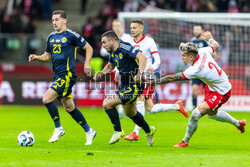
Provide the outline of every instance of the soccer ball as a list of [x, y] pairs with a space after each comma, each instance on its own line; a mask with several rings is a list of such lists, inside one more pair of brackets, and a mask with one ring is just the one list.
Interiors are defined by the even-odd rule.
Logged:
[[35, 140], [34, 136], [31, 132], [27, 131], [22, 131], [18, 136], [18, 144], [21, 146], [32, 146], [34, 144]]

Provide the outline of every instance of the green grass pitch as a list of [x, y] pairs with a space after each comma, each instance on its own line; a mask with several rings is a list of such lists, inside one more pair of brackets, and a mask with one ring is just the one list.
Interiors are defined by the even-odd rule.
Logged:
[[[113, 129], [109, 119], [105, 112], [100, 108], [95, 109], [89, 108], [80, 108], [90, 126], [97, 130], [97, 135], [91, 146], [85, 146], [85, 133], [81, 127], [60, 107], [59, 110], [62, 124], [66, 132], [64, 136], [55, 143], [49, 143], [48, 140], [51, 136], [54, 129], [53, 123], [45, 107], [41, 106], [0, 106], [0, 166], [47, 166], [89, 166], [101, 167], [106, 166], [133, 166], [150, 167], [154, 166], [179, 167], [186, 167], [190, 166], [195, 167], [199, 166], [216, 167], [233, 166], [246, 167], [250, 167], [250, 135], [248, 127], [246, 125], [246, 132], [242, 134], [233, 126], [227, 123], [218, 122], [204, 117], [200, 119], [198, 128], [191, 141], [189, 148], [172, 148], [172, 145], [177, 144], [184, 136], [188, 119], [182, 116], [182, 114], [172, 111], [150, 115], [146, 114], [146, 119], [150, 125], [154, 125], [157, 129], [154, 138], [154, 143], [153, 147], [148, 147], [144, 132], [141, 130], [139, 142], [129, 142], [122, 139], [117, 143], [113, 145], [108, 144], [113, 133]], [[17, 144], [17, 135], [24, 130], [29, 130], [35, 135], [35, 144], [31, 147], [22, 147]], [[133, 121], [127, 118], [122, 118], [121, 123], [126, 135], [130, 133], [134, 126]], [[243, 119], [250, 120], [250, 112], [231, 112], [229, 113], [237, 119]]]

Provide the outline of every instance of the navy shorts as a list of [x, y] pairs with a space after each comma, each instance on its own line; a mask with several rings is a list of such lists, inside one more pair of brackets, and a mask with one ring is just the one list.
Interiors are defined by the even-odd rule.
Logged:
[[67, 75], [63, 76], [61, 76], [57, 78], [56, 77], [51, 87], [50, 88], [56, 91], [59, 95], [58, 99], [60, 99], [64, 97], [72, 98], [72, 88], [74, 85], [76, 81], [76, 77], [70, 77]]
[[138, 97], [143, 93], [145, 86], [145, 85], [143, 82], [142, 84], [138, 83], [131, 83], [129, 84], [124, 84], [126, 85], [121, 84], [118, 91], [116, 91], [116, 93], [119, 97], [122, 102], [123, 105], [128, 104], [135, 103], [137, 99], [137, 97]]
[[192, 86], [194, 84], [199, 85], [203, 84], [203, 88], [204, 87], [207, 85], [204, 83], [199, 79], [195, 78], [196, 79], [192, 79]]

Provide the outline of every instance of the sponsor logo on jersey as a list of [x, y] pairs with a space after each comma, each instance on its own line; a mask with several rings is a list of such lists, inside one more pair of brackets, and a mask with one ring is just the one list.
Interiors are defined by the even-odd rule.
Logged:
[[54, 39], [51, 39], [50, 42], [54, 42]]
[[140, 45], [134, 45], [134, 48], [140, 49]]
[[67, 38], [65, 37], [62, 38], [62, 43], [63, 43], [67, 42]]

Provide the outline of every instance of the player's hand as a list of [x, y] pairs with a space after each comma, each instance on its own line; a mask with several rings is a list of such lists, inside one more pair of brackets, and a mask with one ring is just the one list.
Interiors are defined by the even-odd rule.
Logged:
[[120, 76], [119, 72], [116, 72], [115, 76], [114, 81], [118, 83], [120, 80]]
[[212, 35], [211, 32], [207, 31], [203, 33], [202, 36], [206, 41], [210, 41], [208, 40], [214, 37]]
[[29, 62], [34, 61], [38, 60], [37, 59], [37, 56], [34, 54], [30, 54], [29, 58]]
[[103, 72], [99, 72], [95, 74], [93, 78], [95, 81], [100, 80], [102, 76], [103, 74], [104, 76]]
[[92, 70], [89, 66], [85, 66], [84, 69], [84, 73], [88, 76], [86, 77], [91, 77], [92, 75]]
[[134, 76], [134, 80], [136, 83], [141, 81], [142, 79], [142, 74], [138, 72], [137, 75]]
[[154, 69], [151, 67], [150, 67], [145, 71], [149, 73], [154, 73]]

